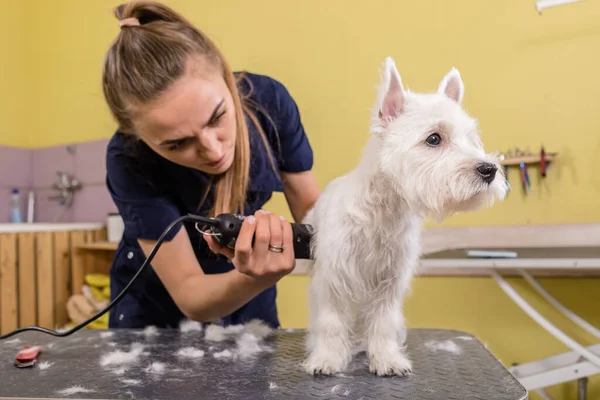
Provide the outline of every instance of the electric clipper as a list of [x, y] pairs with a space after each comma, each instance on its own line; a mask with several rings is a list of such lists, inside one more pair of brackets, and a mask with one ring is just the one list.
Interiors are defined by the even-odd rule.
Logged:
[[[235, 214], [221, 214], [213, 218], [209, 224], [211, 234], [217, 242], [233, 250], [235, 249], [235, 244], [245, 217]], [[313, 229], [311, 225], [294, 223], [291, 223], [292, 230], [295, 259], [310, 259], [310, 245]]]

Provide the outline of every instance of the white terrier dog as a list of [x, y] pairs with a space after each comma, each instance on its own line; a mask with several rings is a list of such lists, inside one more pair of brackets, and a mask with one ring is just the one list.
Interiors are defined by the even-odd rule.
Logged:
[[348, 174], [334, 180], [325, 188], [316, 204], [303, 222], [313, 226], [315, 233], [312, 244], [313, 264], [310, 290], [311, 314], [307, 344], [308, 356], [304, 363], [305, 370], [312, 374], [335, 374], [344, 370], [354, 354], [364, 350], [368, 353], [370, 371], [378, 375], [408, 375], [413, 369], [405, 349], [406, 329], [402, 310], [403, 302], [420, 256], [420, 235], [423, 221], [431, 215], [438, 223], [455, 212], [475, 210], [503, 199], [506, 193], [506, 181], [496, 158], [484, 153], [476, 122], [461, 107], [464, 88], [459, 72], [454, 68], [442, 79], [437, 93], [417, 94], [405, 90], [393, 60], [387, 57], [378, 94], [378, 102], [373, 114], [371, 133], [358, 166]]

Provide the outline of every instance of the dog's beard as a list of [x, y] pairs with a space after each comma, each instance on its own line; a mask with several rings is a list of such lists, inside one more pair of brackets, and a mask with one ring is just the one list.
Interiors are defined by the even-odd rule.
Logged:
[[447, 202], [443, 205], [441, 214], [436, 219], [440, 217], [444, 219], [456, 213], [477, 211], [483, 208], [490, 207], [497, 201], [502, 200], [506, 193], [504, 177], [498, 175], [495, 180], [489, 184], [477, 178], [473, 178], [473, 184], [467, 187], [461, 187], [460, 196], [448, 198]]
[[503, 199], [506, 193], [505, 178], [499, 173], [493, 182], [489, 184], [485, 182], [473, 170], [459, 171], [446, 179], [440, 179], [440, 174], [433, 173], [429, 175], [421, 174], [414, 174], [407, 184], [397, 186], [402, 196], [413, 211], [424, 217], [432, 217], [436, 222], [440, 222], [452, 215], [461, 212], [476, 211], [482, 208], [491, 206], [496, 201]]

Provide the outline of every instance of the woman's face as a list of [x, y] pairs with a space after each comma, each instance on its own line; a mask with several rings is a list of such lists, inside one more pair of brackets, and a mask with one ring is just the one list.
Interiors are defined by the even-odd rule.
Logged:
[[203, 72], [201, 73], [188, 73], [162, 94], [159, 98], [144, 106], [134, 121], [137, 135], [151, 148], [161, 156], [175, 163], [202, 171], [209, 174], [222, 174], [233, 164], [236, 138], [236, 118], [232, 96], [222, 76], [216, 72]]

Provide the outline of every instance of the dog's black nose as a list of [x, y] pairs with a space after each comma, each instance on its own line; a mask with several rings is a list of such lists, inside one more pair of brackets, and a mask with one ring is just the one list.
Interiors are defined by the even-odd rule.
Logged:
[[480, 164], [476, 169], [479, 174], [484, 181], [489, 184], [489, 183], [493, 182], [494, 179], [497, 171], [497, 167], [493, 164], [487, 163], [483, 163], [485, 164]]

